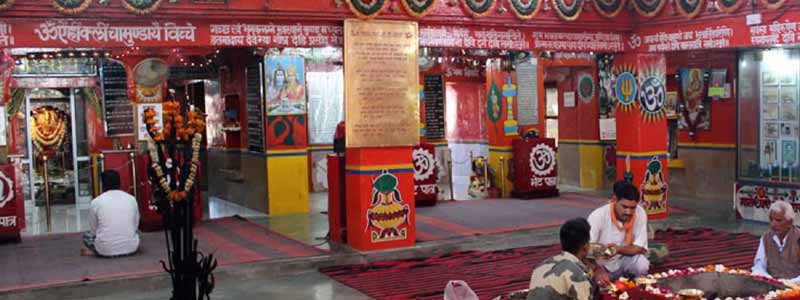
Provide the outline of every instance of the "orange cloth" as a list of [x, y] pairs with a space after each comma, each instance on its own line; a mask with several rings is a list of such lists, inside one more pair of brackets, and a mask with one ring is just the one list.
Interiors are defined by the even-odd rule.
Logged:
[[625, 231], [625, 242], [627, 247], [633, 244], [633, 226], [635, 222], [636, 216], [636, 210], [628, 222], [621, 226], [620, 226], [615, 212], [616, 210], [616, 201], [612, 201], [611, 204], [611, 211], [610, 209], [611, 220], [614, 226], [621, 231]]

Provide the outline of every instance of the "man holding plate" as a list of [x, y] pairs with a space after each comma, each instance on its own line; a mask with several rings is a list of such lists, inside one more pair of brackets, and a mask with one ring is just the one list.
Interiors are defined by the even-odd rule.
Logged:
[[602, 251], [610, 256], [606, 259], [599, 259], [594, 271], [596, 280], [601, 284], [606, 285], [623, 276], [634, 277], [648, 274], [650, 263], [647, 256], [648, 252], [648, 242], [647, 215], [645, 210], [639, 205], [639, 192], [629, 181], [621, 180], [614, 184], [612, 202], [598, 208], [589, 215], [588, 220], [591, 226], [590, 242], [607, 246], [609, 251]]

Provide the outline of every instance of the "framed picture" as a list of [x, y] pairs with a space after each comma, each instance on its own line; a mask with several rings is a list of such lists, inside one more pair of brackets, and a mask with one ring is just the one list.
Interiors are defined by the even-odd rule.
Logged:
[[796, 83], [796, 74], [793, 72], [789, 72], [787, 73], [781, 74], [780, 82], [782, 86], [791, 85], [795, 85]]
[[790, 167], [795, 165], [797, 161], [797, 140], [782, 140], [781, 145], [781, 158], [784, 166], [788, 166]]
[[781, 115], [781, 120], [784, 121], [797, 121], [798, 119], [798, 115], [797, 108], [795, 107], [793, 108], [786, 108], [781, 110], [782, 114]]
[[764, 87], [762, 91], [762, 101], [765, 103], [778, 103], [779, 101], [779, 91], [778, 87]]
[[667, 92], [667, 94], [665, 106], [665, 110], [667, 117], [671, 117], [677, 115], [678, 92], [674, 91], [669, 91], [671, 92]]
[[289, 56], [270, 56], [265, 59], [266, 71], [266, 77], [267, 115], [272, 116], [277, 115], [304, 114], [307, 112], [306, 105], [307, 101], [306, 92], [305, 60], [301, 57]]
[[764, 71], [766, 72], [762, 72], [762, 85], [771, 86], [777, 85], [778, 83], [778, 78], [777, 78], [775, 73], [770, 71]]
[[779, 138], [779, 127], [778, 123], [766, 123], [765, 126], [765, 131], [764, 133], [765, 137], [770, 138]]
[[793, 126], [794, 128], [794, 125], [790, 123], [781, 123], [781, 137], [785, 138], [789, 138], [793, 137], [795, 132]]
[[777, 120], [779, 116], [779, 109], [778, 111], [779, 105], [776, 103], [768, 103], [764, 105], [762, 115], [763, 119], [768, 120]]
[[777, 159], [777, 141], [775, 140], [767, 140], [764, 145], [764, 147], [762, 150], [762, 154], [764, 158], [764, 162], [765, 162], [767, 166], [772, 165], [774, 164]]
[[781, 102], [783, 108], [796, 108], [797, 104], [796, 99], [796, 93], [794, 89], [787, 89], [783, 88], [782, 87], [780, 96]]

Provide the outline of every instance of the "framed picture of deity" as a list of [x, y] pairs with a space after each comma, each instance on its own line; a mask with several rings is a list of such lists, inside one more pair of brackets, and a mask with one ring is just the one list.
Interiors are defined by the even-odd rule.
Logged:
[[665, 107], [666, 116], [669, 118], [678, 116], [677, 115], [677, 111], [678, 93], [677, 91], [669, 91], [671, 92], [667, 92]]
[[778, 85], [778, 79], [775, 73], [770, 71], [764, 71], [766, 72], [762, 72], [762, 76], [761, 80], [763, 86], [773, 86]]
[[796, 78], [797, 74], [793, 72], [789, 72], [781, 74], [780, 82], [781, 86], [788, 86], [792, 85], [792, 86], [796, 84]]
[[797, 140], [781, 140], [781, 159], [784, 165], [784, 166], [791, 167], [795, 166], [797, 159]]
[[795, 125], [790, 123], [782, 123], [781, 126], [781, 137], [786, 138], [793, 138], [797, 132], [793, 130]]
[[765, 129], [764, 136], [767, 138], [779, 138], [780, 134], [779, 128], [779, 124], [777, 123], [766, 123], [765, 125]]
[[793, 122], [798, 120], [798, 114], [797, 107], [789, 108], [791, 107], [784, 107], [781, 111], [781, 120], [784, 121], [789, 121]]
[[779, 101], [779, 91], [778, 87], [764, 87], [762, 91], [762, 99], [764, 103], [778, 103]]
[[777, 120], [779, 116], [779, 105], [776, 103], [768, 103], [763, 106], [763, 113], [762, 115], [764, 120]]
[[795, 90], [793, 88], [789, 89], [785, 87], [783, 87], [782, 86], [780, 95], [781, 103], [782, 108], [796, 108], [797, 106], [796, 96], [797, 97]]
[[777, 160], [777, 140], [767, 140], [764, 145], [764, 148], [762, 149], [762, 153], [764, 161], [763, 161], [765, 166], [772, 166]]

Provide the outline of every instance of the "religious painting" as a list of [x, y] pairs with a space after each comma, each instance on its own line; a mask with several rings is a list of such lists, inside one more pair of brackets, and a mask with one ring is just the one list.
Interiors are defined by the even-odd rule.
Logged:
[[784, 138], [791, 138], [795, 136], [794, 125], [795, 124], [785, 123], [781, 123], [781, 132], [780, 136]]
[[762, 153], [764, 160], [765, 166], [769, 166], [774, 165], [777, 160], [777, 141], [775, 140], [767, 140], [764, 145], [764, 147]]
[[578, 76], [578, 84], [577, 89], [579, 98], [585, 103], [591, 103], [594, 96], [595, 89], [595, 85], [594, 80], [591, 74], [583, 73]]
[[710, 100], [706, 98], [704, 77], [705, 69], [697, 68], [684, 68], [680, 70], [680, 83], [682, 96], [679, 100], [679, 106], [682, 110], [679, 117], [679, 128], [693, 132], [698, 129], [706, 130], [710, 130], [710, 113], [711, 105]]
[[779, 127], [778, 123], [766, 123], [765, 132], [765, 137], [770, 138], [779, 138]]
[[267, 115], [272, 116], [281, 115], [306, 114], [306, 107], [305, 68], [304, 70], [305, 63], [303, 57], [277, 56], [271, 56], [266, 59], [266, 89]]
[[308, 146], [307, 135], [307, 129], [306, 116], [302, 115], [283, 115], [281, 116], [269, 116], [267, 125], [268, 145], [269, 150], [302, 148]]
[[779, 101], [779, 89], [776, 87], [764, 87], [762, 90], [762, 101], [765, 103], [778, 103]]
[[763, 109], [762, 116], [764, 119], [769, 120], [777, 120], [779, 115], [778, 112], [778, 104], [765, 104]]
[[764, 86], [773, 86], [778, 84], [778, 80], [777, 76], [774, 72], [768, 71], [764, 71], [766, 72], [762, 72], [762, 78], [761, 78], [763, 87]]
[[658, 157], [653, 157], [647, 165], [645, 172], [644, 179], [640, 187], [644, 207], [648, 213], [657, 213], [666, 209], [666, 204], [668, 185], [664, 176], [662, 163]]
[[793, 108], [797, 107], [796, 96], [796, 92], [795, 94], [794, 88], [783, 88], [782, 86], [780, 95], [781, 103], [781, 104], [784, 109], [787, 108]]
[[783, 140], [781, 143], [781, 158], [784, 165], [790, 167], [794, 167], [797, 161], [797, 140]]
[[793, 72], [786, 72], [782, 74], [781, 75], [780, 83], [782, 87], [783, 86], [795, 85], [796, 81], [796, 74]]
[[599, 113], [601, 116], [614, 117], [614, 108], [615, 104], [614, 97], [614, 88], [612, 85], [612, 81], [613, 73], [612, 69], [614, 58], [612, 54], [600, 54], [597, 56], [598, 76], [598, 95]]
[[725, 93], [724, 87], [727, 73], [727, 69], [713, 69], [711, 73], [711, 80], [708, 91], [708, 96], [713, 98], [718, 99], [723, 97]]
[[665, 109], [667, 117], [670, 118], [677, 116], [677, 111], [678, 93], [674, 91], [670, 91], [672, 92], [667, 92], [667, 96], [666, 100]]
[[367, 211], [368, 230], [370, 231], [370, 240], [374, 243], [402, 240], [408, 239], [408, 230], [410, 210], [410, 206], [403, 201], [403, 197], [398, 187], [399, 181], [398, 177], [392, 174], [387, 170], [383, 170], [381, 174], [373, 180], [373, 195], [370, 208]]
[[781, 110], [781, 120], [784, 121], [796, 121], [798, 120], [798, 116], [797, 107], [791, 107], [793, 108], [786, 107]]

